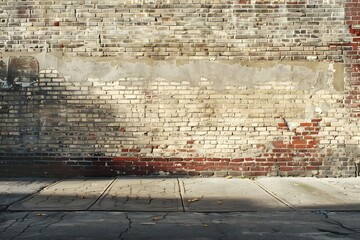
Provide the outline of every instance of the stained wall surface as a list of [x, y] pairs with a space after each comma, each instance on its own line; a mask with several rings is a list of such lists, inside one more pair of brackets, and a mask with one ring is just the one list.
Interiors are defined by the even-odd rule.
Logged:
[[1, 0], [0, 8], [0, 175], [95, 176], [124, 175], [165, 175], [174, 174], [210, 176], [348, 176], [359, 175], [359, 95], [360, 4], [358, 0], [255, 1], [193, 0], [153, 0], [97, 1], [93, 0], [63, 1], [29, 1]]

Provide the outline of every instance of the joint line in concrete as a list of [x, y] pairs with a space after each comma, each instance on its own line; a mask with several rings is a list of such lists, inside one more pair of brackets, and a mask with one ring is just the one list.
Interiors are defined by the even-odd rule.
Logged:
[[261, 184], [255, 180], [252, 180], [252, 181], [267, 193], [274, 198], [288, 207], [294, 211], [297, 211], [291, 204], [280, 198], [275, 194], [271, 192], [271, 191], [266, 188]]
[[117, 178], [114, 178], [108, 185], [105, 189], [95, 201], [86, 209], [87, 211], [92, 207], [101, 199], [105, 197], [108, 192], [108, 191], [114, 183], [115, 182]]
[[180, 198], [183, 212], [185, 212], [185, 209], [183, 196], [181, 188], [181, 184], [179, 179], [177, 178], [176, 177], [177, 180], [179, 191]]

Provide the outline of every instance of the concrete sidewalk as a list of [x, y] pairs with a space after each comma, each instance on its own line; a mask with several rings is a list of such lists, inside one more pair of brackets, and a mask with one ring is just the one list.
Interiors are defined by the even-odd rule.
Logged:
[[297, 240], [324, 240], [337, 239], [356, 240], [360, 239], [360, 178], [336, 179], [294, 178], [259, 178], [254, 180], [234, 178], [148, 178], [84, 179], [51, 180], [37, 179], [0, 179], [0, 239], [5, 240], [15, 240], [19, 239], [36, 240], [80, 239], [89, 240], [107, 239], [134, 240], [148, 239], [165, 240], [171, 239], [188, 240], [270, 240], [280, 239]]
[[323, 210], [336, 211], [360, 211], [360, 178], [335, 179], [331, 178], [322, 179], [312, 178], [259, 178], [254, 180], [235, 178], [147, 178], [127, 178], [105, 179], [92, 178], [86, 179], [70, 179], [57, 181], [53, 180], [29, 179], [0, 180], [0, 206], [3, 211], [104, 211], [133, 212], [207, 212], [211, 213], [232, 212], [307, 211]]

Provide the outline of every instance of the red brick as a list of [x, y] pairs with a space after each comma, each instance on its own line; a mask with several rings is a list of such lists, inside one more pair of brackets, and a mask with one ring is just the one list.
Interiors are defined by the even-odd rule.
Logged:
[[321, 122], [323, 120], [321, 119], [312, 119], [311, 122], [316, 123]]
[[138, 159], [139, 158], [125, 157], [115, 157], [111, 159], [113, 160], [111, 161], [137, 161]]
[[313, 123], [300, 123], [300, 126], [313, 126]]
[[273, 149], [273, 152], [276, 153], [281, 153], [290, 152], [293, 150], [289, 149]]
[[272, 162], [262, 162], [261, 161], [260, 166], [265, 167], [273, 166], [275, 164]]
[[230, 160], [232, 161], [230, 162], [243, 162], [246, 160], [243, 158], [235, 158]]
[[279, 169], [280, 171], [284, 171], [289, 172], [290, 171], [294, 171], [294, 167], [280, 166]]
[[304, 140], [294, 140], [293, 139], [292, 144], [297, 145], [305, 145], [306, 143], [306, 141]]

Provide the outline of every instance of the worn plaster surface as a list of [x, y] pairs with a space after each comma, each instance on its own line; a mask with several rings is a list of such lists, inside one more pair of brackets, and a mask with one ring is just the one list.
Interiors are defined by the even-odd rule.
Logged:
[[340, 91], [343, 90], [344, 73], [343, 68], [343, 64], [339, 63], [288, 61], [224, 61], [198, 60], [190, 61], [178, 60], [166, 61], [138, 60], [112, 57], [108, 58], [80, 58], [66, 57], [59, 55], [42, 53], [34, 55], [42, 69], [54, 68], [58, 70], [61, 76], [65, 76], [72, 81], [84, 81], [89, 78], [97, 78], [107, 81], [116, 81], [120, 78], [125, 77], [129, 77], [142, 78], [146, 82], [152, 81], [159, 78], [177, 82], [189, 81], [193, 84], [198, 84], [202, 78], [208, 79], [213, 85], [215, 89], [223, 89], [227, 86], [244, 86], [251, 88], [255, 85], [273, 81], [278, 82], [295, 82], [299, 84], [297, 89], [306, 90], [311, 86], [314, 91], [332, 89]]
[[[196, 60], [192, 61], [178, 60], [173, 60], [161, 61], [132, 59], [116, 57], [101, 58], [97, 57], [90, 58], [74, 57], [68, 57], [58, 54], [40, 53], [38, 54], [24, 54], [29, 58], [33, 58], [38, 61], [40, 71], [52, 68], [58, 70], [60, 76], [64, 76], [70, 81], [78, 82], [85, 81], [90, 78], [97, 78], [103, 81], [117, 81], [122, 77], [142, 78], [145, 82], [151, 82], [158, 78], [176, 82], [189, 81], [193, 84], [198, 84], [202, 78], [208, 79], [212, 83], [214, 88], [220, 90], [224, 89], [228, 86], [243, 86], [251, 89], [254, 85], [271, 82], [285, 82], [299, 83], [296, 89], [303, 90], [308, 90], [310, 86], [314, 91], [331, 89], [342, 92], [344, 84], [344, 73], [343, 64], [339, 63], [319, 62], [287, 61], [246, 61]], [[14, 54], [3, 54], [1, 58], [6, 72], [6, 65]], [[22, 67], [20, 66], [7, 66], [10, 67]]]

